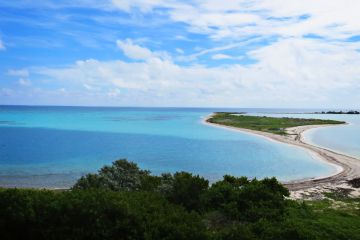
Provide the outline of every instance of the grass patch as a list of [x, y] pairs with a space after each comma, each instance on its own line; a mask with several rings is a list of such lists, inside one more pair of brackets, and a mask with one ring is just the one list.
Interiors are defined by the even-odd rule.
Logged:
[[320, 201], [306, 201], [302, 208], [297, 208], [293, 207], [289, 209], [289, 214], [287, 220], [288, 221], [295, 225], [297, 230], [303, 231], [303, 236], [309, 237], [300, 239], [360, 239], [360, 216], [359, 205], [360, 199], [349, 199], [341, 201], [322, 200]]

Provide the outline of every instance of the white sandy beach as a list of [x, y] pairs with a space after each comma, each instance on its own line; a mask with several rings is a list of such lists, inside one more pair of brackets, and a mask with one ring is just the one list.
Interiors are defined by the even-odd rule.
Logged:
[[360, 159], [359, 159], [327, 149], [312, 145], [304, 141], [303, 137], [303, 133], [307, 130], [320, 127], [329, 127], [335, 125], [312, 125], [295, 127], [286, 129], [288, 135], [286, 136], [278, 135], [266, 132], [228, 126], [211, 123], [207, 121], [213, 115], [211, 114], [203, 119], [201, 123], [235, 131], [239, 131], [243, 133], [254, 134], [258, 136], [265, 137], [266, 139], [292, 145], [303, 148], [319, 160], [324, 161], [334, 166], [336, 170], [331, 176], [323, 176], [315, 178], [284, 182], [284, 184], [291, 192], [292, 198], [302, 198], [307, 195], [314, 195], [323, 191], [335, 190], [339, 188], [350, 188], [353, 196], [360, 196], [360, 190], [353, 188], [347, 184], [347, 181], [360, 176]]

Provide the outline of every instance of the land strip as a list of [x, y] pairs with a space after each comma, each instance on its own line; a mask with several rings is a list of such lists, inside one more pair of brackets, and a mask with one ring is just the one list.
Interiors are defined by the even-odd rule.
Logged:
[[317, 125], [307, 125], [291, 127], [282, 129], [273, 127], [269, 130], [256, 130], [240, 127], [241, 124], [234, 124], [237, 126], [232, 126], [228, 120], [225, 126], [223, 123], [218, 123], [213, 120], [217, 113], [215, 113], [203, 119], [203, 123], [209, 125], [246, 133], [264, 137], [271, 140], [300, 147], [306, 150], [320, 160], [325, 161], [337, 167], [337, 172], [330, 176], [324, 176], [316, 178], [304, 179], [288, 182], [284, 182], [284, 185], [291, 191], [294, 198], [303, 198], [307, 196], [315, 198], [319, 196], [319, 193], [329, 191], [335, 191], [341, 188], [348, 188], [354, 196], [359, 196], [360, 192], [359, 188], [354, 188], [347, 184], [349, 180], [360, 177], [360, 159], [359, 159], [336, 152], [332, 150], [323, 148], [306, 143], [303, 139], [303, 134], [305, 131], [313, 128], [334, 126], [334, 124], [346, 124], [343, 122], [328, 124], [324, 121]]

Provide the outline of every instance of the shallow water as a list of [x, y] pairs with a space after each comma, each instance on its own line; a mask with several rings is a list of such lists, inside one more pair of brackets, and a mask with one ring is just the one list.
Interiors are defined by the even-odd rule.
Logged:
[[[204, 176], [212, 181], [220, 179], [224, 174], [253, 177], [275, 176], [282, 180], [290, 180], [327, 175], [335, 171], [334, 167], [311, 157], [307, 152], [299, 148], [267, 140], [261, 137], [241, 133], [208, 126], [201, 123], [201, 119], [214, 111], [224, 111], [224, 109], [191, 109], [169, 108], [98, 108], [76, 107], [18, 107], [0, 106], [0, 186], [40, 187], [70, 187], [78, 177], [86, 173], [95, 171], [105, 164], [109, 164], [115, 159], [126, 158], [137, 163], [140, 167], [151, 170], [155, 174], [166, 172], [187, 171]], [[259, 109], [227, 109], [231, 111], [259, 111]]]
[[[312, 129], [304, 133], [305, 140], [313, 144], [330, 149], [332, 149], [338, 152], [343, 153], [347, 155], [355, 157], [360, 159], [360, 115], [330, 115], [325, 118], [336, 120], [341, 120], [350, 124], [343, 126], [335, 126], [316, 129]], [[321, 117], [325, 116], [318, 116]]]

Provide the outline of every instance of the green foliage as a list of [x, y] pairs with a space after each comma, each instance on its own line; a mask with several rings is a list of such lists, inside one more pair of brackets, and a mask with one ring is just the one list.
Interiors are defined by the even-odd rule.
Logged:
[[[339, 208], [335, 208], [332, 201], [324, 200], [316, 201], [300, 204], [293, 204], [288, 207], [288, 215], [279, 226], [273, 226], [277, 232], [278, 239], [334, 239], [339, 240], [344, 239], [360, 239], [360, 214], [358, 207], [350, 208], [345, 207], [344, 209]], [[290, 234], [297, 235], [297, 238], [290, 238], [282, 237], [285, 233]], [[360, 203], [360, 199], [354, 199], [350, 201], [352, 202]], [[347, 205], [346, 201], [340, 203]]]
[[275, 220], [283, 216], [285, 210], [286, 204], [285, 196], [289, 196], [289, 193], [287, 189], [277, 182], [275, 178], [260, 180], [261, 181], [255, 179], [250, 181], [243, 177], [239, 178], [225, 176], [223, 181], [220, 181], [212, 185], [208, 192], [206, 193], [205, 204], [208, 209], [220, 211], [231, 220], [254, 222], [264, 218]]
[[230, 224], [227, 226], [221, 228], [214, 234], [213, 239], [218, 240], [254, 240], [258, 239], [254, 233], [252, 231], [248, 225], [243, 224], [239, 223], [234, 223], [236, 224]]
[[111, 166], [105, 166], [98, 171], [98, 174], [88, 174], [85, 176], [80, 178], [76, 184], [74, 185], [73, 189], [106, 189], [116, 191], [133, 191], [140, 190], [144, 188], [151, 188], [151, 183], [155, 181], [155, 179], [149, 176], [150, 171], [142, 170], [134, 163], [128, 161], [124, 159], [121, 159], [113, 162]]
[[136, 164], [123, 159], [115, 161], [111, 166], [105, 166], [96, 174], [88, 174], [85, 176], [80, 178], [74, 186], [73, 189], [105, 189], [115, 191], [153, 191], [161, 193], [167, 199], [171, 202], [182, 206], [189, 210], [197, 210], [201, 208], [200, 196], [208, 189], [209, 181], [197, 175], [195, 176], [186, 172], [178, 172], [173, 175], [169, 174], [164, 174], [159, 177], [157, 176], [151, 176], [149, 171], [140, 170]]
[[341, 121], [329, 120], [313, 119], [291, 118], [273, 118], [275, 117], [240, 115], [234, 115], [234, 113], [229, 113], [221, 112], [217, 113], [209, 119], [208, 118], [208, 122], [223, 125], [236, 127], [243, 128], [260, 131], [268, 132], [282, 135], [286, 134], [285, 129], [287, 128], [306, 125], [311, 125], [334, 124], [342, 124], [346, 122]]
[[182, 206], [189, 210], [200, 210], [202, 207], [201, 197], [208, 188], [209, 184], [208, 180], [206, 180], [198, 175], [194, 176], [192, 174], [185, 172], [179, 172], [174, 174], [172, 178], [165, 180], [170, 181], [171, 186], [168, 191], [164, 194], [167, 199], [171, 202]]
[[209, 182], [201, 177], [184, 172], [152, 176], [149, 171], [143, 171], [134, 164], [123, 159], [103, 168], [96, 174], [90, 174], [80, 179], [70, 191], [59, 191], [8, 189], [0, 189], [0, 239], [160, 239], [202, 239], [225, 240], [237, 239], [250, 240], [302, 240], [313, 239], [317, 240], [360, 239], [360, 199], [348, 199], [343, 196], [328, 200], [308, 202], [298, 202], [285, 199], [289, 194], [288, 190], [274, 178], [267, 178], [260, 180], [243, 177], [224, 176], [223, 180], [213, 183], [209, 188]]
[[1, 239], [205, 239], [206, 235], [204, 226], [200, 220], [200, 216], [194, 213], [188, 213], [182, 208], [171, 204], [157, 194], [146, 192], [116, 192], [96, 190], [87, 191], [83, 190], [76, 190], [58, 193], [48, 191], [8, 189], [0, 192], [0, 233]]
[[337, 200], [344, 200], [348, 199], [349, 194], [353, 191], [352, 190], [347, 188], [339, 188], [335, 190], [333, 190], [329, 192], [324, 193], [325, 196], [332, 199]]
[[348, 181], [348, 182], [351, 186], [356, 188], [360, 188], [360, 176], [359, 178], [355, 178]]

